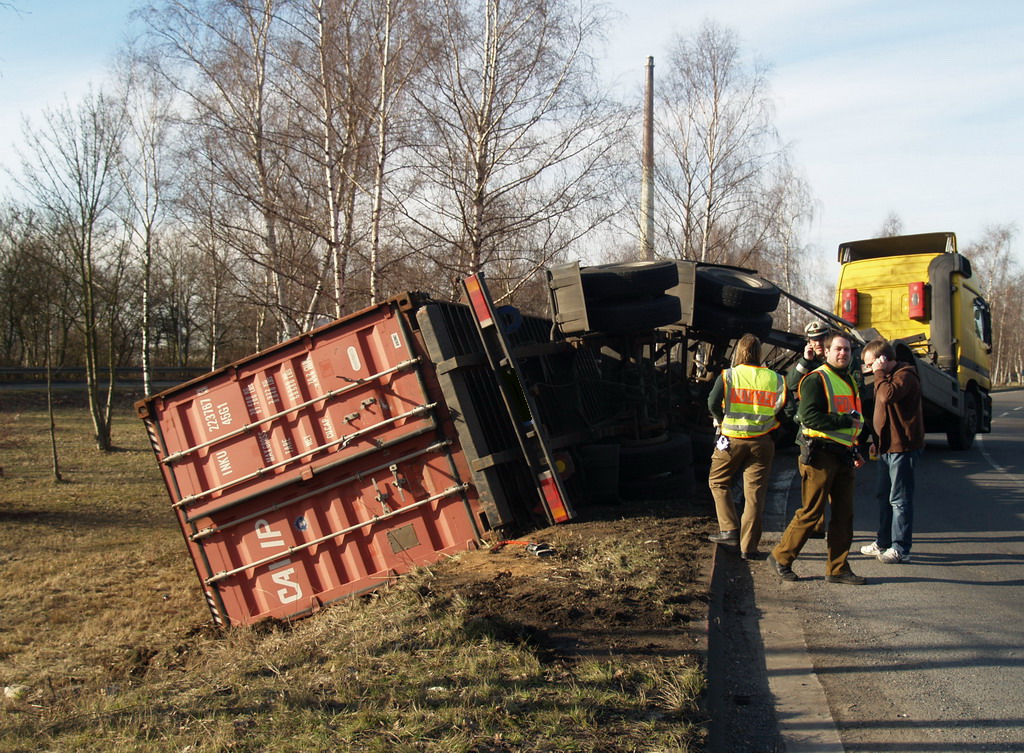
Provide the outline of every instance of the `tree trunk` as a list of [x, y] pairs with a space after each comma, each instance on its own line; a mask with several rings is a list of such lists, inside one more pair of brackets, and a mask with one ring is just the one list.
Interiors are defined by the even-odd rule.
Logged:
[[147, 237], [143, 273], [142, 307], [141, 358], [144, 396], [149, 397], [152, 393], [152, 374], [150, 333], [151, 329], [151, 308], [152, 262], [151, 258], [152, 250], [151, 240]]
[[52, 356], [51, 341], [52, 335], [49, 306], [47, 307], [46, 326], [47, 326], [45, 352], [47, 405], [48, 413], [50, 442], [51, 446], [51, 457], [53, 478], [56, 483], [63, 481], [60, 467], [56, 436], [55, 419], [53, 405], [52, 378]]
[[106, 451], [110, 450], [110, 434], [101, 400], [98, 369], [99, 349], [95, 304], [95, 284], [92, 266], [91, 238], [86, 233], [82, 242], [83, 251], [80, 258], [80, 270], [83, 289], [83, 321], [87, 391], [89, 408], [94, 430], [94, 438], [98, 450]]

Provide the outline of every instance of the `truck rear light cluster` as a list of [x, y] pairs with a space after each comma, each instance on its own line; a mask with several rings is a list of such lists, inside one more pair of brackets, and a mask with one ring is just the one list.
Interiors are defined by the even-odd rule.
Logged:
[[925, 320], [930, 318], [928, 312], [929, 294], [929, 285], [924, 282], [913, 282], [908, 284], [908, 315], [910, 319]]
[[848, 288], [841, 291], [841, 304], [840, 317], [852, 325], [858, 324], [858, 293], [857, 289]]

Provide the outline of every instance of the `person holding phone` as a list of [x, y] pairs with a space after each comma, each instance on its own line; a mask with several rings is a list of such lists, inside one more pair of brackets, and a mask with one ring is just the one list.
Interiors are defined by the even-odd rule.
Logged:
[[879, 460], [876, 494], [879, 505], [879, 526], [875, 541], [860, 548], [861, 553], [887, 564], [902, 564], [910, 561], [914, 515], [915, 468], [925, 446], [925, 438], [920, 379], [912, 364], [897, 361], [892, 344], [881, 337], [866, 344], [862, 353], [862, 372], [873, 375], [874, 391], [874, 406], [871, 424], [872, 442], [869, 452]]

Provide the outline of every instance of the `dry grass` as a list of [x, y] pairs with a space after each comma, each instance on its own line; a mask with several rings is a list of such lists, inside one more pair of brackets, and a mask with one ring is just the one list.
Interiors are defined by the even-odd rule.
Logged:
[[[23, 751], [431, 751], [701, 751], [703, 732], [697, 700], [704, 685], [701, 671], [680, 662], [546, 661], [517, 625], [470, 617], [465, 602], [430, 586], [434, 575], [425, 569], [368, 598], [341, 602], [314, 617], [289, 625], [266, 625], [220, 633], [213, 630], [140, 423], [126, 407], [113, 425], [117, 452], [102, 454], [93, 449], [85, 411], [66, 407], [57, 418], [65, 484], [51, 481], [44, 410], [0, 411], [0, 609], [0, 686], [23, 688], [0, 700], [0, 752]], [[639, 575], [628, 552], [604, 549], [578, 553], [595, 584]]]

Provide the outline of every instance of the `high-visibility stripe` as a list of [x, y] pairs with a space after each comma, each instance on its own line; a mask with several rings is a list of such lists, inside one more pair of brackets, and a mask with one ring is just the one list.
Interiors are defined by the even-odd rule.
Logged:
[[771, 369], [747, 365], [739, 365], [723, 371], [724, 392], [724, 417], [721, 428], [723, 434], [736, 438], [748, 438], [765, 435], [779, 426], [776, 414], [785, 402], [785, 383], [783, 378]]
[[[849, 413], [853, 411], [862, 412], [861, 403], [857, 388], [844, 380], [824, 364], [801, 379], [797, 392], [799, 398], [803, 381], [815, 373], [820, 372], [830, 413]], [[806, 437], [815, 438], [825, 438], [851, 448], [856, 442], [858, 430], [852, 426], [844, 429], [826, 430], [816, 430], [803, 425], [800, 430]]]

